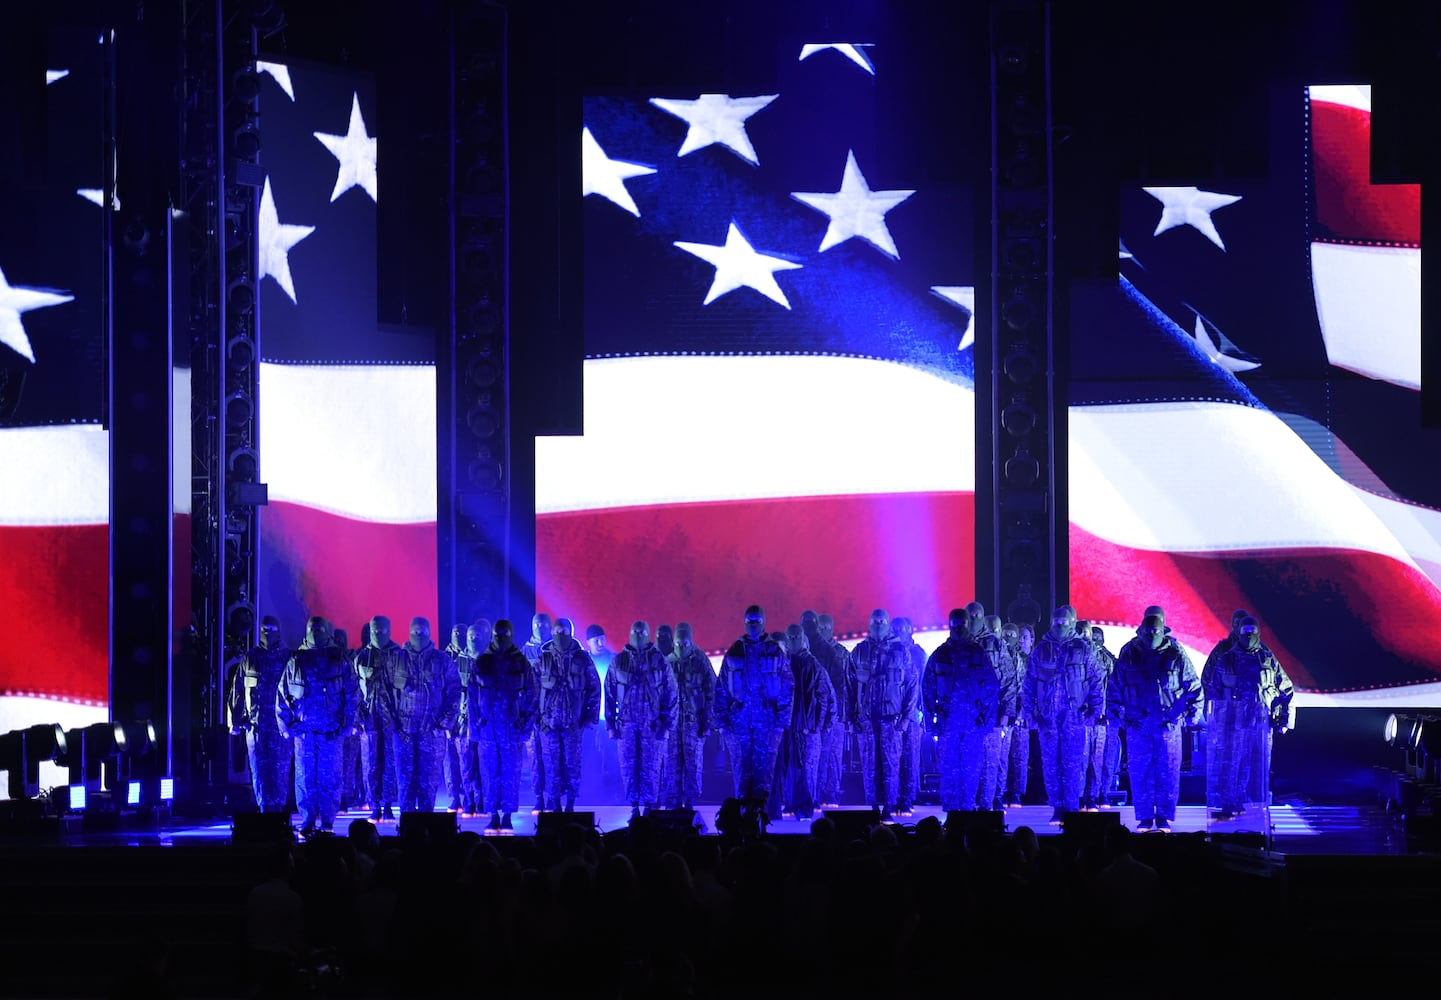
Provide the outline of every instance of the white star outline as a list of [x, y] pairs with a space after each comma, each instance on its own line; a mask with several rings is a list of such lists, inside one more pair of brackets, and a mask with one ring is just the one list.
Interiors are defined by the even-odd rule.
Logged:
[[957, 352], [966, 350], [974, 345], [975, 286], [932, 286], [930, 290], [943, 299], [967, 311], [967, 324], [957, 348]]
[[624, 183], [626, 179], [657, 173], [655, 168], [608, 157], [587, 126], [582, 130], [582, 198], [594, 194], [606, 198], [639, 219], [640, 212]]
[[259, 215], [259, 272], [257, 283], [268, 275], [273, 277], [293, 303], [298, 304], [288, 260], [288, 253], [297, 244], [313, 233], [315, 226], [280, 224], [269, 177], [264, 182]]
[[51, 289], [10, 285], [0, 269], [0, 344], [10, 347], [33, 364], [37, 361], [21, 318], [22, 313], [36, 309], [72, 302], [74, 296]]
[[1229, 373], [1234, 374], [1252, 370], [1260, 366], [1259, 362], [1247, 361], [1224, 353], [1224, 343], [1229, 343], [1217, 330], [1220, 341], [1211, 336], [1208, 322], [1197, 311], [1194, 331], [1192, 338], [1197, 345], [1210, 361]]
[[829, 49], [835, 50], [859, 66], [871, 75], [875, 76], [875, 69], [867, 54], [861, 50], [874, 47], [874, 43], [808, 43], [803, 45], [798, 61], [803, 61], [813, 54]]
[[715, 144], [723, 145], [754, 166], [760, 165], [745, 128], [745, 121], [775, 100], [778, 95], [738, 98], [720, 94], [702, 94], [697, 100], [650, 98], [650, 104], [686, 122], [690, 128], [676, 156], [680, 157]]
[[1242, 196], [1203, 191], [1196, 187], [1143, 187], [1144, 191], [1162, 203], [1162, 215], [1152, 236], [1158, 236], [1169, 229], [1184, 225], [1190, 225], [1207, 237], [1213, 243], [1225, 253], [1225, 245], [1211, 217], [1215, 210], [1242, 201]]
[[885, 214], [915, 194], [915, 190], [872, 191], [859, 167], [853, 151], [848, 151], [840, 190], [833, 193], [791, 193], [792, 198], [827, 215], [830, 223], [819, 247], [818, 253], [858, 236], [894, 260], [900, 260], [898, 251], [885, 222]]
[[344, 136], [319, 132], [312, 133], [338, 161], [338, 174], [330, 200], [333, 204], [343, 193], [354, 187], [360, 187], [371, 197], [372, 201], [378, 203], [377, 152], [377, 139], [367, 134], [359, 103], [358, 93], [354, 93], [347, 132]]
[[802, 268], [801, 264], [757, 252], [742, 234], [735, 222], [730, 221], [726, 241], [722, 246], [676, 241], [673, 245], [713, 265], [716, 269], [713, 281], [702, 304], [708, 305], [719, 297], [737, 289], [749, 287], [789, 310], [791, 305], [773, 276], [776, 271]]

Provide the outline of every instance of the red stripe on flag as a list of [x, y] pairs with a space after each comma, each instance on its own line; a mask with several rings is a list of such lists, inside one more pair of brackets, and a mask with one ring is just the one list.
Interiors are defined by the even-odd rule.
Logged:
[[12, 636], [0, 646], [0, 695], [30, 695], [102, 705], [108, 703], [109, 625], [109, 563], [108, 524], [0, 527], [0, 603]]
[[538, 607], [544, 612], [574, 618], [578, 630], [597, 622], [607, 629], [612, 648], [620, 648], [637, 617], [652, 624], [691, 622], [697, 644], [711, 652], [723, 648], [741, 633], [744, 608], [756, 602], [766, 609], [770, 630], [783, 629], [808, 608], [835, 617], [837, 634], [864, 632], [873, 608], [911, 617], [918, 628], [944, 626], [947, 611], [975, 599], [974, 494], [946, 492], [744, 500], [618, 508], [544, 514], [537, 518]]
[[[1327, 638], [1343, 631], [1364, 630], [1374, 644], [1377, 662], [1394, 658], [1415, 671], [1400, 684], [1433, 682], [1441, 677], [1441, 650], [1421, 623], [1441, 621], [1441, 594], [1419, 569], [1387, 556], [1358, 550], [1309, 548], [1185, 554], [1133, 549], [1095, 536], [1073, 525], [1070, 530], [1071, 602], [1082, 616], [1122, 623], [1136, 623], [1145, 607], [1155, 603], [1165, 607], [1167, 623], [1184, 644], [1205, 652], [1228, 633], [1231, 611], [1244, 608], [1260, 620], [1263, 640], [1271, 647], [1299, 690], [1334, 692], [1395, 686], [1397, 678], [1379, 678], [1375, 684], [1355, 682], [1368, 677], [1367, 664], [1340, 656]], [[1285, 615], [1291, 642], [1278, 633], [1277, 619]], [[1297, 649], [1306, 641], [1313, 659], [1305, 663]]]
[[1370, 111], [1322, 101], [1312, 102], [1313, 171], [1319, 239], [1352, 243], [1420, 246], [1420, 186], [1416, 184], [1372, 185], [1370, 178]]
[[378, 613], [391, 617], [398, 640], [405, 636], [411, 616], [428, 617], [434, 637], [442, 647], [449, 637], [438, 621], [436, 523], [398, 524], [358, 520], [291, 503], [280, 502], [268, 505], [261, 514], [260, 586], [264, 589], [264, 604], [281, 617], [284, 639], [295, 645], [303, 638], [306, 616], [324, 615], [334, 627], [346, 629], [351, 647], [359, 645], [359, 628]]

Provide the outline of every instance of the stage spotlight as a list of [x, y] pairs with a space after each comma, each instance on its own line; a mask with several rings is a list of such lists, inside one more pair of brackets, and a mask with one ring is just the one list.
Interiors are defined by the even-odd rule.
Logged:
[[255, 640], [255, 625], [257, 618], [254, 606], [246, 601], [237, 601], [229, 606], [225, 613], [226, 633], [233, 643], [251, 645]]
[[232, 368], [240, 370], [248, 369], [254, 361], [255, 355], [255, 345], [253, 339], [247, 335], [238, 335], [229, 339], [227, 346], [227, 358]]
[[1039, 241], [1029, 238], [1007, 240], [1003, 246], [1003, 260], [1005, 265], [1013, 271], [1026, 272], [1034, 271], [1040, 260]]
[[502, 480], [502, 470], [499, 462], [490, 457], [488, 453], [479, 456], [468, 464], [468, 476], [474, 488], [487, 492], [495, 491], [500, 487]]
[[174, 779], [168, 777], [160, 779], [158, 797], [160, 801], [167, 802], [173, 801], [174, 797]]
[[499, 381], [501, 374], [500, 368], [488, 352], [482, 354], [470, 363], [467, 369], [467, 377], [474, 386], [481, 389], [487, 389], [492, 387]]
[[65, 753], [66, 737], [63, 728], [57, 724], [40, 724], [21, 730], [15, 730], [0, 737], [0, 768], [8, 772], [8, 797], [15, 800], [36, 797], [39, 793], [39, 763], [59, 759]]
[[1028, 345], [1015, 345], [1005, 357], [1003, 364], [1003, 369], [1008, 378], [1016, 385], [1026, 385], [1033, 380], [1037, 372], [1037, 362]]
[[245, 277], [240, 277], [232, 281], [227, 287], [227, 301], [231, 309], [238, 315], [248, 315], [253, 311], [255, 302], [255, 292], [254, 285]]
[[252, 119], [247, 119], [232, 132], [232, 150], [237, 157], [245, 160], [254, 161], [260, 152], [261, 142], [258, 123]]
[[131, 758], [146, 755], [158, 742], [156, 730], [151, 720], [139, 720], [129, 722], [115, 723], [122, 734], [125, 751]]
[[491, 302], [488, 294], [482, 294], [475, 302], [464, 309], [465, 331], [463, 339], [488, 338], [493, 337], [500, 325], [498, 315]]
[[283, 7], [274, 0], [246, 0], [246, 6], [253, 27], [261, 36], [267, 38], [283, 29], [287, 23]]
[[226, 423], [232, 429], [239, 429], [248, 425], [254, 417], [254, 404], [249, 394], [241, 390], [236, 390], [227, 396], [224, 404]]
[[1021, 394], [1012, 397], [1011, 403], [1003, 409], [1001, 416], [1002, 425], [1012, 436], [1023, 437], [1028, 434], [1034, 429], [1037, 419], [1037, 414], [1035, 410]]
[[252, 103], [258, 98], [260, 91], [260, 84], [259, 75], [253, 65], [242, 66], [231, 78], [231, 95], [235, 100], [248, 104]]
[[1040, 468], [1039, 463], [1034, 457], [1030, 456], [1028, 450], [1023, 446], [1018, 448], [1015, 454], [1007, 460], [1004, 466], [1005, 477], [1008, 484], [1014, 488], [1025, 489], [1034, 485], [1040, 477]]
[[1420, 721], [1419, 716], [1391, 714], [1386, 721], [1384, 731], [1384, 740], [1388, 745], [1398, 749], [1407, 750], [1415, 749], [1416, 739], [1419, 735]]
[[478, 403], [469, 409], [466, 419], [468, 428], [475, 437], [482, 440], [490, 439], [499, 429], [499, 419], [492, 407], [483, 403]]
[[258, 453], [252, 449], [247, 447], [234, 449], [229, 455], [227, 461], [227, 467], [232, 480], [254, 481], [258, 471]]
[[1417, 719], [1412, 733], [1413, 749], [1423, 753], [1429, 760], [1441, 756], [1441, 718], [1433, 716], [1422, 716]]
[[1015, 298], [1005, 303], [1000, 310], [1003, 321], [1013, 330], [1018, 331], [1024, 331], [1035, 323], [1038, 311], [1028, 295], [1018, 290]]
[[136, 780], [132, 780], [126, 783], [126, 795], [125, 799], [127, 807], [138, 807], [141, 802], [141, 782]]

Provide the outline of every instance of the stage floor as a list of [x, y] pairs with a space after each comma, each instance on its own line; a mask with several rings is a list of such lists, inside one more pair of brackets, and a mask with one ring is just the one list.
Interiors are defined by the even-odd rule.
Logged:
[[[1244, 815], [1230, 822], [1212, 821], [1203, 805], [1180, 805], [1171, 835], [1197, 834], [1242, 843], [1274, 854], [1354, 854], [1377, 855], [1412, 853], [1398, 817], [1378, 805], [1314, 805], [1303, 803], [1280, 803], [1269, 806], [1251, 804]], [[175, 820], [159, 828], [94, 831], [83, 828], [63, 835], [66, 842], [79, 846], [93, 844], [195, 845], [230, 841], [233, 826], [228, 818], [198, 822]], [[1003, 810], [1004, 832], [1011, 833], [1021, 826], [1030, 826], [1039, 837], [1061, 835], [1064, 829], [1050, 824], [1050, 806], [1025, 806]], [[626, 827], [631, 813], [626, 806], [577, 804], [577, 811], [593, 812], [597, 828], [603, 833]], [[767, 831], [774, 835], [802, 835], [809, 832], [809, 822], [785, 818], [772, 821]], [[525, 809], [513, 815], [514, 836], [533, 836], [538, 819]], [[697, 818], [702, 834], [715, 834], [716, 802], [698, 806]], [[897, 827], [911, 826], [932, 815], [944, 822], [947, 816], [937, 807], [921, 806], [912, 816], [898, 818]], [[486, 835], [487, 817], [458, 816], [459, 829]], [[368, 812], [352, 811], [340, 814], [334, 832], [343, 836], [351, 820], [367, 818]], [[1118, 815], [1120, 823], [1135, 829], [1134, 809], [1124, 806], [1106, 811]], [[395, 836], [396, 823], [380, 823], [381, 836]], [[298, 830], [301, 818], [294, 816], [291, 825]], [[1155, 832], [1145, 836], [1166, 836]]]

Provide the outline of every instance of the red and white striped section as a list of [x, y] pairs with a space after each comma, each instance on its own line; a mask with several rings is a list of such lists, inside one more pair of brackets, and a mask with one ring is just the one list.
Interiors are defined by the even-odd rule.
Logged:
[[359, 643], [358, 627], [378, 613], [392, 617], [399, 633], [412, 616], [426, 616], [439, 636], [436, 541], [436, 389], [433, 365], [287, 365], [264, 363], [260, 370], [261, 473], [269, 488], [270, 505], [261, 509], [261, 609], [279, 612], [287, 641], [299, 642], [307, 616], [322, 615], [349, 631], [352, 644]]
[[[1204, 651], [1228, 632], [1230, 611], [1247, 607], [1262, 621], [1263, 637], [1274, 648], [1299, 688], [1325, 693], [1325, 664], [1299, 662], [1284, 640], [1266, 631], [1267, 599], [1293, 602], [1322, 597], [1343, 608], [1356, 627], [1374, 631], [1377, 652], [1412, 665], [1418, 683], [1441, 676], [1441, 654], [1420, 622], [1441, 620], [1441, 592], [1431, 574], [1441, 562], [1429, 512], [1364, 493], [1339, 478], [1283, 423], [1268, 411], [1225, 403], [1181, 403], [1074, 408], [1070, 412], [1072, 602], [1081, 614], [1105, 621], [1135, 622], [1144, 606], [1161, 602], [1180, 641]], [[1317, 635], [1343, 623], [1316, 620]], [[1256, 593], [1247, 593], [1244, 580], [1256, 580]], [[1357, 671], [1353, 663], [1337, 674]]]
[[720, 649], [741, 633], [744, 607], [761, 603], [773, 630], [782, 629], [808, 608], [835, 616], [838, 632], [863, 631], [874, 607], [913, 618], [919, 628], [943, 625], [947, 611], [974, 598], [974, 394], [971, 389], [906, 366], [872, 359], [777, 355], [606, 359], [585, 362], [585, 434], [536, 440], [538, 604], [552, 614], [573, 617], [580, 627], [595, 621], [619, 639], [637, 617], [655, 624], [689, 621], [702, 648]]
[[0, 429], [0, 566], [0, 603], [11, 633], [0, 647], [0, 733], [38, 723], [84, 724], [106, 718], [109, 677], [109, 432], [95, 425]]
[[1316, 224], [1311, 247], [1311, 266], [1317, 311], [1331, 364], [1413, 390], [1420, 387], [1421, 224], [1419, 184], [1372, 185], [1370, 175], [1371, 88], [1367, 86], [1314, 86], [1310, 88], [1312, 171]]

